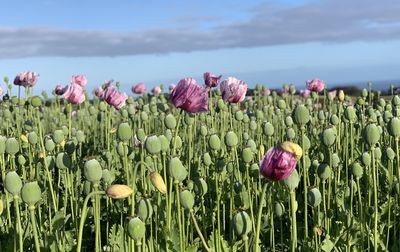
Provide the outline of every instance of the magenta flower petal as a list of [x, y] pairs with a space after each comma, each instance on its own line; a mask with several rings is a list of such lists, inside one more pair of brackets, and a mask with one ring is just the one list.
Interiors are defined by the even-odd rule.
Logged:
[[55, 91], [54, 89], [55, 94], [60, 96], [64, 94], [68, 88], [66, 85], [65, 87], [60, 84], [58, 84], [55, 89]]
[[207, 72], [203, 74], [203, 75], [205, 82], [206, 87], [208, 87], [209, 88], [218, 86], [219, 83], [222, 76], [223, 75], [217, 76], [209, 72]]
[[40, 75], [35, 72], [28, 71], [20, 73], [15, 77], [14, 82], [14, 84], [19, 86], [28, 87], [33, 87], [37, 82], [39, 76]]
[[102, 98], [104, 94], [104, 91], [102, 87], [100, 86], [101, 87], [97, 87], [94, 92], [95, 96], [99, 98]]
[[146, 87], [144, 83], [140, 83], [136, 84], [136, 85], [132, 87], [131, 91], [136, 94], [142, 94], [146, 92]]
[[221, 91], [223, 100], [227, 102], [234, 103], [238, 103], [244, 100], [246, 95], [247, 89], [247, 84], [243, 81], [237, 79], [233, 77], [229, 77], [229, 78], [221, 82]]
[[325, 84], [323, 80], [315, 79], [311, 80], [308, 80], [306, 81], [307, 89], [311, 91], [317, 92], [318, 93], [324, 90], [325, 86]]
[[170, 95], [170, 99], [172, 103], [173, 103], [175, 107], [180, 108], [188, 112], [195, 113], [208, 111], [208, 98], [209, 90], [208, 88], [200, 87], [194, 79], [189, 77], [184, 79], [180, 80], [177, 86], [173, 90]]
[[268, 150], [261, 163], [260, 167], [260, 171], [263, 176], [269, 179], [274, 181], [278, 181], [283, 180], [290, 176], [296, 167], [297, 161], [295, 155], [289, 152], [284, 151], [281, 147], [273, 147]]
[[77, 84], [72, 84], [66, 88], [64, 95], [64, 99], [73, 104], [79, 104], [85, 101], [85, 97], [84, 90], [82, 86]]
[[71, 84], [76, 84], [82, 87], [83, 87], [87, 84], [87, 80], [85, 76], [81, 74], [82, 75], [73, 75], [71, 79]]
[[102, 97], [108, 104], [113, 106], [117, 109], [118, 109], [122, 108], [125, 104], [126, 100], [128, 99], [128, 95], [125, 93], [120, 93], [116, 88], [112, 86], [108, 86], [105, 90], [103, 95], [102, 96]]

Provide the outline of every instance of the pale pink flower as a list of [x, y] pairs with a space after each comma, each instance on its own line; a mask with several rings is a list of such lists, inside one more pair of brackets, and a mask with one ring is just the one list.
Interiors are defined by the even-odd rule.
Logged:
[[76, 84], [82, 86], [80, 87], [84, 87], [87, 83], [87, 80], [85, 76], [81, 74], [79, 75], [73, 75], [71, 79], [71, 84]]
[[146, 87], [144, 83], [140, 83], [136, 84], [136, 85], [132, 87], [131, 91], [136, 94], [142, 94], [146, 92]]
[[231, 77], [227, 77], [229, 78], [223, 81], [222, 82], [220, 88], [221, 89], [222, 97], [225, 102], [236, 103], [243, 101], [245, 98], [247, 90], [247, 85], [244, 81], [236, 79], [237, 78]]
[[64, 95], [64, 99], [68, 101], [73, 104], [79, 104], [85, 101], [85, 95], [84, 90], [82, 86], [77, 84], [71, 84], [71, 85], [67, 87], [65, 92]]
[[27, 71], [25, 72], [20, 73], [15, 77], [14, 82], [14, 84], [18, 86], [31, 87], [32, 87], [35, 85], [36, 85], [39, 75], [38, 73], [29, 71]]
[[160, 86], [155, 86], [151, 91], [153, 95], [157, 95], [161, 93], [162, 90], [161, 90]]
[[324, 90], [325, 86], [325, 84], [323, 80], [315, 79], [311, 80], [308, 80], [306, 81], [307, 89], [311, 91], [317, 92], [318, 93]]

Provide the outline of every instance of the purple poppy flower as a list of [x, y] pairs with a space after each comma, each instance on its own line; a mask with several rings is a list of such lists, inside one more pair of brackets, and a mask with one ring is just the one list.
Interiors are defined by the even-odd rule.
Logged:
[[31, 87], [33, 87], [37, 82], [39, 76], [40, 75], [35, 72], [28, 71], [20, 73], [15, 77], [14, 82], [14, 84], [18, 86]]
[[208, 111], [208, 101], [209, 89], [204, 87], [200, 87], [194, 79], [189, 77], [184, 79], [180, 80], [177, 86], [173, 90], [170, 95], [170, 100], [174, 105], [175, 107], [180, 108], [188, 112], [195, 113]]
[[296, 167], [297, 161], [295, 154], [284, 150], [280, 146], [270, 148], [264, 157], [261, 163], [260, 167], [260, 171], [263, 176], [273, 181], [278, 181], [283, 180], [290, 176]]
[[101, 87], [97, 87], [94, 91], [95, 96], [101, 99], [103, 97], [104, 93], [104, 89], [100, 86]]
[[64, 99], [68, 101], [73, 104], [79, 104], [85, 101], [85, 97], [84, 90], [82, 86], [77, 84], [71, 84], [71, 85], [65, 88], [64, 97]]
[[311, 91], [307, 89], [305, 90], [301, 90], [300, 92], [300, 96], [304, 97], [305, 98], [309, 97], [309, 96], [311, 92]]
[[116, 88], [112, 86], [108, 86], [105, 90], [103, 95], [102, 97], [108, 104], [113, 106], [117, 109], [118, 109], [122, 108], [125, 104], [126, 100], [128, 99], [128, 95], [125, 93], [120, 93]]
[[55, 94], [60, 96], [64, 94], [66, 91], [68, 87], [67, 86], [65, 87], [60, 84], [58, 84], [55, 88], [54, 90]]
[[231, 77], [227, 77], [229, 78], [223, 81], [222, 82], [220, 87], [221, 91], [223, 100], [227, 102], [234, 103], [238, 103], [244, 100], [246, 95], [247, 89], [247, 85], [244, 81], [236, 79], [237, 78]]
[[131, 91], [136, 94], [142, 94], [146, 92], [146, 87], [144, 83], [140, 83], [136, 84], [136, 85], [132, 87]]
[[209, 72], [207, 72], [203, 74], [203, 75], [205, 82], [206, 87], [208, 87], [209, 88], [218, 86], [219, 83], [222, 76], [223, 75], [217, 76]]
[[160, 86], [155, 86], [151, 91], [153, 95], [157, 95], [161, 93], [162, 91]]
[[80, 87], [84, 87], [87, 83], [87, 80], [85, 76], [81, 74], [79, 75], [73, 75], [71, 79], [71, 84], [76, 84], [82, 86]]
[[307, 89], [311, 91], [317, 92], [318, 93], [324, 90], [325, 86], [325, 84], [323, 80], [315, 79], [311, 80], [308, 80], [306, 81]]

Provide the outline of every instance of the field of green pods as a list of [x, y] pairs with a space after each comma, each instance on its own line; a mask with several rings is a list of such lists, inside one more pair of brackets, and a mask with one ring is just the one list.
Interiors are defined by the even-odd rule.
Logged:
[[399, 141], [400, 137], [400, 97], [396, 95], [382, 98], [380, 92], [364, 89], [360, 97], [348, 97], [341, 91], [329, 93], [325, 84], [307, 82], [308, 92], [297, 93], [294, 86], [285, 86], [279, 93], [257, 84], [251, 95], [246, 97], [247, 84], [231, 77], [221, 82], [219, 77], [206, 73], [203, 87], [190, 78], [183, 79], [167, 91], [160, 87], [148, 95], [140, 84], [131, 90], [137, 94], [129, 97], [110, 81], [96, 89], [94, 97], [84, 89], [87, 80], [74, 75], [69, 87], [58, 86], [51, 97], [30, 95], [35, 74], [22, 73], [12, 84], [5, 78], [7, 90], [0, 101], [0, 161], [1, 175], [0, 198], [0, 251], [134, 251], [138, 252], [213, 251], [400, 251], [399, 187], [400, 171]]

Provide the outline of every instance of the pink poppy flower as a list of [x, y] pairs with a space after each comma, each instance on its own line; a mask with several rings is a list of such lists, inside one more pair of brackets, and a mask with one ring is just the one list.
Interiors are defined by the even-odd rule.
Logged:
[[33, 87], [37, 82], [39, 76], [40, 75], [35, 72], [28, 71], [20, 73], [15, 77], [14, 82], [14, 84], [18, 86], [29, 87]]
[[318, 93], [324, 90], [325, 86], [325, 84], [323, 80], [315, 79], [311, 80], [308, 80], [306, 81], [307, 89], [311, 91], [317, 92]]
[[95, 96], [99, 98], [102, 98], [104, 94], [104, 91], [102, 87], [100, 86], [101, 87], [97, 87], [94, 91]]
[[133, 89], [131, 89], [133, 93], [138, 94], [142, 94], [146, 92], [146, 87], [144, 83], [140, 83], [136, 84], [136, 85], [131, 88]]
[[231, 77], [227, 77], [229, 78], [223, 81], [222, 82], [220, 87], [221, 91], [223, 100], [227, 102], [233, 103], [237, 103], [243, 101], [245, 98], [247, 90], [247, 85], [244, 81], [236, 79], [237, 78]]
[[200, 87], [197, 83], [193, 78], [190, 77], [180, 80], [177, 86], [173, 90], [170, 95], [170, 100], [174, 105], [175, 107], [180, 108], [188, 112], [195, 113], [208, 111], [208, 97], [209, 89], [204, 87]]
[[155, 86], [151, 91], [153, 95], [157, 95], [161, 93], [162, 90], [161, 90], [160, 86]]
[[66, 91], [68, 87], [65, 87], [60, 84], [58, 84], [55, 88], [54, 90], [55, 94], [60, 96], [64, 94]]
[[266, 90], [261, 90], [260, 94], [263, 96], [269, 96], [271, 93], [270, 89], [264, 89]]
[[87, 80], [85, 76], [83, 75], [73, 75], [71, 79], [71, 84], [76, 84], [82, 86], [80, 87], [84, 87], [87, 83]]
[[337, 90], [334, 90], [328, 93], [333, 96], [331, 97], [334, 98], [337, 96]]
[[260, 167], [260, 171], [263, 176], [273, 181], [278, 181], [283, 180], [290, 176], [296, 167], [297, 161], [295, 154], [287, 151], [278, 146], [279, 147], [274, 147], [270, 148], [264, 157], [261, 163]]
[[113, 106], [117, 109], [118, 109], [122, 108], [125, 104], [126, 100], [128, 99], [128, 95], [125, 93], [120, 93], [115, 87], [111, 86], [110, 86], [106, 88], [102, 97], [108, 104]]
[[223, 75], [217, 76], [209, 72], [207, 72], [203, 74], [203, 75], [205, 82], [206, 87], [210, 88], [213, 87], [217, 87], [219, 83], [222, 76]]
[[305, 90], [301, 90], [300, 92], [300, 96], [304, 97], [305, 98], [309, 97], [309, 96], [311, 92], [311, 91], [307, 89]]
[[77, 84], [71, 84], [70, 86], [66, 87], [64, 94], [64, 99], [73, 104], [80, 104], [85, 101], [85, 95], [83, 87]]

